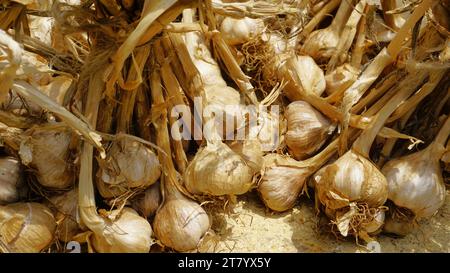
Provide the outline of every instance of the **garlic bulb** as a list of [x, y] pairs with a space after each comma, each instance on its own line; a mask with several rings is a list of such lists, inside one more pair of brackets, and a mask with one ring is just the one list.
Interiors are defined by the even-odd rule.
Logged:
[[19, 153], [23, 164], [28, 165], [36, 170], [36, 176], [39, 183], [45, 187], [57, 189], [65, 189], [73, 185], [74, 181], [73, 169], [69, 161], [70, 153], [69, 147], [72, 135], [65, 127], [61, 127], [57, 128], [56, 125], [49, 124], [49, 125], [33, 128], [26, 132], [29, 136], [25, 141], [21, 143]]
[[247, 17], [241, 19], [237, 19], [230, 17], [225, 17], [222, 22], [220, 27], [220, 31], [223, 36], [224, 40], [230, 45], [237, 45], [242, 44], [256, 37], [257, 35], [261, 34], [264, 29], [264, 22], [260, 19], [254, 19]]
[[446, 189], [442, 175], [438, 156], [442, 155], [445, 150], [443, 146], [434, 143], [425, 149], [407, 156], [392, 160], [385, 164], [382, 171], [385, 175], [388, 182], [389, 194], [388, 198], [398, 206], [409, 209], [414, 213], [416, 218], [430, 217], [444, 204], [446, 193]]
[[56, 224], [55, 220], [50, 210], [44, 205], [37, 203], [14, 203], [4, 206], [0, 206], [0, 239], [8, 251], [22, 253], [38, 253], [48, 246], [53, 240]]
[[326, 83], [324, 73], [311, 57], [304, 55], [300, 56], [293, 54], [281, 54], [276, 57], [272, 64], [266, 66], [265, 70], [263, 72], [266, 79], [274, 76], [280, 80], [284, 80], [286, 84], [283, 91], [286, 96], [289, 100], [294, 101], [301, 99], [301, 92], [309, 92], [320, 96], [325, 91]]
[[54, 215], [57, 223], [56, 236], [59, 240], [66, 242], [72, 241], [70, 240], [81, 231], [79, 223], [78, 198], [78, 187], [59, 195], [55, 196], [49, 198], [50, 206], [48, 207], [52, 208], [53, 206]]
[[301, 161], [297, 161], [287, 156], [273, 153], [269, 154], [264, 157], [264, 166], [261, 172], [261, 178], [258, 187], [258, 192], [266, 206], [272, 210], [281, 212], [290, 209], [294, 206], [297, 199], [302, 190], [306, 188], [308, 178], [330, 158], [335, 153], [338, 143], [336, 140], [331, 143], [322, 151], [309, 160]]
[[414, 229], [415, 225], [414, 219], [399, 219], [393, 218], [392, 216], [386, 218], [383, 230], [386, 233], [394, 234], [402, 236], [405, 236], [410, 233]]
[[342, 89], [351, 85], [357, 78], [359, 74], [359, 70], [347, 63], [343, 64], [344, 65], [339, 66], [330, 73], [325, 76], [326, 86], [326, 91], [329, 96], [337, 91], [343, 91]]
[[[178, 251], [186, 251], [195, 249], [206, 232], [209, 230], [210, 224], [209, 218], [204, 209], [195, 202], [186, 198], [180, 193], [173, 190], [167, 191], [167, 199], [162, 207], [157, 213], [153, 222], [153, 225], [156, 237], [165, 245]], [[168, 193], [170, 191], [173, 193]]]
[[112, 211], [109, 218], [103, 218], [104, 221], [94, 229], [91, 227], [94, 232], [92, 236], [92, 245], [97, 252], [104, 253], [141, 253], [149, 252], [152, 242], [152, 230], [150, 225], [147, 220], [139, 216], [137, 212], [131, 208], [125, 207], [121, 211], [117, 210]]
[[285, 140], [291, 154], [298, 160], [312, 156], [317, 150], [319, 150], [334, 130], [335, 126], [325, 117], [308, 103], [304, 101], [297, 101], [290, 103], [285, 112], [285, 116], [287, 121], [287, 131], [285, 135]]
[[335, 210], [347, 206], [348, 202], [357, 202], [364, 203], [371, 207], [375, 208], [383, 205], [387, 199], [388, 195], [388, 188], [386, 179], [383, 174], [379, 171], [375, 165], [363, 156], [351, 150], [350, 150], [333, 163], [326, 166], [319, 171], [314, 178], [316, 183], [315, 188], [321, 203], [331, 210]]
[[198, 151], [194, 158], [190, 163], [187, 168], [184, 176], [186, 189], [193, 194], [203, 194], [215, 196], [228, 195], [237, 195], [246, 193], [253, 185], [253, 177], [254, 171], [247, 164], [243, 158], [234, 152], [226, 145], [219, 141], [209, 143]]
[[267, 207], [275, 211], [281, 212], [291, 209], [294, 205], [302, 189], [304, 189], [306, 180], [312, 173], [310, 168], [306, 168], [296, 167], [296, 161], [289, 157], [277, 154], [269, 154], [264, 157], [264, 168], [258, 190], [262, 200]]
[[107, 157], [103, 160], [99, 161], [100, 168], [97, 174], [97, 184], [101, 195], [106, 198], [116, 197], [121, 194], [132, 188], [142, 187], [144, 188], [149, 186], [156, 182], [159, 178], [161, 173], [160, 164], [156, 155], [142, 143], [126, 138], [124, 138], [113, 144], [112, 148], [108, 152]]
[[305, 41], [302, 48], [305, 53], [313, 58], [320, 63], [326, 62], [335, 53], [339, 41], [340, 35], [351, 11], [352, 7], [351, 1], [341, 1], [340, 6], [330, 26], [324, 29], [320, 29], [315, 31], [311, 33]]
[[156, 183], [147, 188], [143, 195], [141, 196], [132, 201], [133, 207], [136, 211], [137, 211], [143, 216], [147, 218], [148, 218], [154, 215], [161, 203], [160, 183], [156, 181]]
[[22, 197], [26, 195], [27, 191], [27, 187], [23, 179], [22, 174], [22, 170], [20, 162], [16, 158], [10, 157], [4, 157], [0, 159], [0, 205], [16, 202]]

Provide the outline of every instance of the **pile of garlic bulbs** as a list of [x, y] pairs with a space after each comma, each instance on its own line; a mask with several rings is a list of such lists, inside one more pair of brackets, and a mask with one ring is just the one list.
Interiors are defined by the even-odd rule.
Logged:
[[230, 213], [242, 197], [255, 192], [270, 214], [291, 213], [303, 196], [314, 202], [318, 218], [325, 219], [327, 230], [340, 238], [370, 242], [380, 236], [407, 235], [419, 227], [422, 220], [434, 217], [445, 203], [450, 159], [449, 65], [450, 51], [448, 7], [447, 1], [421, 0], [402, 7], [400, 1], [333, 0], [226, 0], [192, 1], [162, 0], [128, 1], [11, 0], [2, 2], [0, 29], [0, 252], [64, 252], [62, 244], [77, 241], [85, 252], [142, 252], [161, 251], [196, 252], [212, 238], [220, 238], [215, 217], [219, 209]]

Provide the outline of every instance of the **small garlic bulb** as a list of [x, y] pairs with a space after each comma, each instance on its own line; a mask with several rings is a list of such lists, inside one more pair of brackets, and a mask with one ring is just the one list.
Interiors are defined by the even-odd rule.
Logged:
[[50, 203], [49, 207], [53, 208], [54, 214], [57, 224], [56, 235], [60, 241], [68, 242], [71, 241], [74, 236], [81, 232], [79, 223], [78, 198], [78, 189], [74, 187], [74, 189], [59, 195], [48, 198]]
[[230, 45], [237, 45], [242, 44], [254, 38], [258, 35], [262, 33], [264, 29], [264, 22], [260, 19], [254, 19], [247, 17], [241, 19], [237, 19], [230, 17], [225, 17], [222, 22], [220, 28], [220, 32], [223, 36], [224, 40]]
[[415, 224], [414, 219], [399, 219], [393, 218], [392, 216], [386, 218], [385, 223], [383, 228], [383, 232], [403, 236], [405, 236], [412, 232], [414, 228]]
[[349, 202], [355, 202], [367, 204], [369, 208], [376, 208], [381, 206], [386, 202], [388, 195], [388, 187], [386, 179], [376, 166], [363, 156], [351, 150], [350, 150], [334, 162], [324, 167], [317, 173], [314, 178], [316, 183], [315, 186], [319, 200], [325, 207], [331, 210], [336, 210], [347, 206]]
[[14, 203], [4, 206], [0, 206], [0, 239], [8, 251], [18, 253], [38, 253], [48, 246], [53, 241], [56, 224], [55, 220], [50, 210], [44, 205], [37, 203]]
[[148, 253], [153, 242], [151, 238], [153, 232], [151, 227], [147, 220], [139, 216], [137, 212], [130, 208], [126, 207], [121, 210], [113, 210], [109, 217], [104, 219], [102, 223], [98, 223], [91, 238], [93, 247], [97, 252], [104, 253]]
[[159, 207], [162, 199], [160, 191], [160, 184], [161, 183], [157, 182], [148, 188], [147, 188], [142, 196], [138, 196], [135, 200], [132, 201], [133, 207], [133, 208], [146, 218], [153, 216]]
[[50, 125], [30, 129], [25, 133], [30, 135], [25, 141], [21, 143], [20, 149], [19, 153], [23, 164], [28, 165], [37, 171], [36, 176], [38, 181], [42, 186], [55, 189], [65, 189], [70, 187], [74, 182], [74, 176], [72, 167], [69, 161], [70, 151], [71, 133], [65, 128], [57, 128]]
[[0, 205], [16, 202], [22, 197], [26, 195], [27, 191], [27, 187], [23, 179], [22, 175], [22, 171], [20, 162], [16, 158], [10, 157], [4, 157], [0, 159]]
[[424, 150], [396, 159], [390, 161], [383, 166], [382, 171], [386, 177], [388, 184], [389, 194], [388, 198], [396, 205], [400, 207], [409, 209], [414, 213], [416, 218], [431, 217], [444, 204], [446, 193], [446, 189], [441, 172], [439, 160], [440, 156], [445, 152], [445, 148], [437, 143], [433, 143]]
[[308, 103], [304, 101], [296, 101], [291, 103], [290, 103], [285, 112], [285, 116], [287, 121], [287, 131], [285, 135], [285, 140], [291, 154], [298, 160], [304, 159], [314, 155], [314, 153], [320, 149], [334, 130], [335, 126], [325, 117]]
[[210, 223], [208, 215], [200, 205], [193, 201], [188, 199], [178, 192], [173, 192], [173, 194], [170, 193], [166, 196], [168, 197], [161, 209], [157, 212], [153, 222], [153, 225], [156, 237], [166, 246], [181, 252], [196, 249], [198, 246], [200, 241], [203, 237], [210, 227]]
[[356, 80], [358, 76], [360, 71], [351, 65], [346, 63], [340, 66], [339, 66], [330, 73], [325, 76], [326, 86], [326, 91], [328, 95], [330, 95], [344, 87], [348, 86]]
[[305, 41], [303, 47], [303, 52], [310, 56], [320, 63], [326, 62], [336, 51], [337, 46], [339, 41], [339, 33], [331, 30], [327, 28], [321, 29], [315, 31], [311, 33]]
[[[301, 92], [307, 92], [315, 94], [319, 96], [326, 90], [326, 83], [324, 73], [322, 70], [310, 56], [289, 55], [287, 58], [280, 55], [277, 62], [275, 62], [273, 66], [266, 66], [274, 71], [277, 78], [286, 82], [283, 92], [291, 102], [301, 99]], [[272, 74], [268, 73], [269, 77]]]
[[264, 166], [260, 183], [258, 186], [258, 192], [265, 205], [272, 210], [280, 212], [288, 210], [294, 206], [299, 195], [306, 185], [305, 184], [308, 177], [312, 174], [311, 169], [306, 167], [302, 168], [296, 166], [298, 162], [289, 157], [278, 154], [269, 154], [264, 157]]
[[97, 185], [101, 195], [105, 198], [112, 198], [124, 193], [131, 188], [143, 187], [144, 188], [150, 186], [158, 180], [161, 174], [161, 170], [159, 160], [153, 151], [148, 148], [142, 143], [124, 138], [113, 144], [112, 148], [108, 152], [106, 159], [98, 161], [100, 166], [97, 175]]
[[188, 166], [184, 175], [186, 189], [193, 194], [202, 194], [215, 196], [230, 195], [237, 195], [246, 193], [253, 185], [253, 178], [254, 172], [241, 156], [237, 154], [226, 145], [220, 142], [209, 143], [203, 148], [200, 149]]

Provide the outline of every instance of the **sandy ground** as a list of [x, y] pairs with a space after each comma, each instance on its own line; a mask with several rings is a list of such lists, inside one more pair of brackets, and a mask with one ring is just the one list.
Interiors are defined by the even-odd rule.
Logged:
[[359, 246], [352, 237], [345, 240], [338, 239], [330, 232], [330, 228], [325, 224], [324, 219], [315, 215], [313, 201], [305, 197], [300, 199], [297, 205], [290, 211], [279, 214], [272, 213], [266, 210], [256, 194], [252, 193], [239, 198], [234, 208], [234, 213], [214, 213], [212, 229], [216, 232], [207, 238], [200, 249], [201, 252], [450, 252], [450, 191], [447, 191], [446, 203], [435, 216], [428, 220], [421, 221], [419, 226], [414, 232], [403, 238], [396, 238], [382, 234], [377, 237], [379, 245]]

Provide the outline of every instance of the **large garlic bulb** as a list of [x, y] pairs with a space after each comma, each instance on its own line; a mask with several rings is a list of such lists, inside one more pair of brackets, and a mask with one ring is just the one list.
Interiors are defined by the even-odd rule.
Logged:
[[159, 207], [161, 203], [161, 199], [162, 199], [160, 191], [160, 183], [158, 182], [146, 189], [143, 195], [138, 196], [135, 200], [132, 201], [133, 207], [137, 211], [143, 216], [147, 218], [153, 216]]
[[156, 182], [159, 178], [161, 173], [160, 164], [158, 159], [154, 152], [152, 151], [143, 144], [139, 142], [124, 138], [113, 144], [108, 153], [106, 159], [99, 161], [100, 168], [97, 174], [97, 185], [101, 195], [105, 198], [112, 198], [124, 193], [130, 189], [140, 187], [144, 188], [149, 186]]
[[386, 179], [374, 164], [364, 157], [355, 152], [350, 150], [333, 163], [322, 168], [315, 176], [315, 188], [321, 203], [329, 209], [334, 210], [347, 206], [348, 202], [357, 202], [367, 204], [370, 208], [375, 208], [383, 205], [387, 199], [388, 195], [388, 187]]
[[152, 242], [152, 229], [147, 220], [139, 216], [137, 212], [131, 208], [125, 207], [121, 211], [117, 210], [113, 211], [108, 218], [102, 218], [105, 220], [95, 228], [91, 241], [94, 248], [97, 252], [104, 253], [144, 253], [149, 252]]
[[200, 205], [193, 201], [188, 199], [178, 192], [174, 191], [168, 193], [164, 204], [157, 213], [153, 222], [153, 225], [156, 237], [166, 246], [172, 248], [177, 251], [186, 251], [196, 249], [198, 246], [200, 241], [203, 237], [210, 227], [210, 223], [208, 215]]
[[258, 192], [265, 205], [272, 210], [280, 212], [290, 209], [294, 206], [299, 195], [304, 188], [306, 180], [312, 173], [311, 168], [298, 166], [297, 161], [289, 157], [278, 154], [269, 154], [264, 157], [264, 166], [260, 183], [258, 186]]
[[58, 239], [62, 241], [67, 242], [71, 241], [74, 236], [78, 234], [81, 230], [79, 223], [78, 198], [78, 188], [73, 189], [60, 195], [54, 196], [49, 198], [50, 208], [53, 208], [55, 218], [57, 222], [57, 228], [55, 233]]
[[230, 45], [235, 45], [242, 44], [254, 38], [258, 35], [262, 33], [264, 29], [264, 22], [260, 19], [255, 19], [247, 17], [242, 19], [238, 19], [230, 17], [225, 17], [222, 22], [220, 27], [220, 31], [223, 36], [224, 40]]
[[73, 185], [74, 181], [73, 169], [69, 161], [70, 151], [71, 134], [67, 128], [61, 127], [56, 128], [55, 125], [49, 125], [33, 128], [26, 132], [30, 136], [21, 144], [19, 153], [23, 163], [30, 166], [36, 170], [36, 176], [39, 183], [45, 187], [57, 189], [65, 189]]
[[37, 253], [45, 249], [53, 240], [56, 224], [55, 220], [50, 210], [44, 205], [37, 203], [14, 203], [4, 206], [0, 206], [0, 239], [8, 251], [22, 253]]
[[202, 194], [215, 196], [228, 195], [237, 195], [246, 193], [253, 185], [253, 176], [254, 172], [241, 156], [237, 154], [226, 145], [219, 141], [208, 144], [199, 150], [196, 155], [187, 168], [184, 176], [185, 180], [185, 185], [188, 191], [194, 194]]
[[446, 189], [441, 172], [439, 158], [444, 153], [445, 148], [437, 143], [433, 143], [424, 150], [396, 159], [392, 160], [385, 164], [382, 170], [387, 179], [389, 192], [388, 198], [397, 206], [409, 209], [414, 213], [416, 218], [428, 217], [433, 215], [444, 204], [446, 193]]
[[285, 116], [287, 121], [287, 131], [285, 135], [285, 140], [291, 154], [298, 160], [312, 156], [316, 151], [320, 149], [334, 130], [335, 126], [325, 117], [308, 103], [304, 101], [296, 101], [289, 104], [285, 112]]
[[0, 205], [16, 202], [22, 197], [26, 195], [27, 191], [27, 187], [23, 179], [22, 175], [22, 171], [20, 162], [16, 158], [10, 157], [0, 158]]

